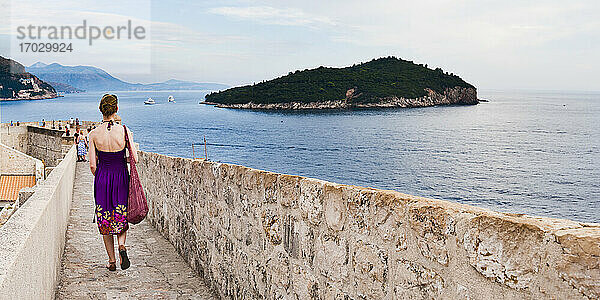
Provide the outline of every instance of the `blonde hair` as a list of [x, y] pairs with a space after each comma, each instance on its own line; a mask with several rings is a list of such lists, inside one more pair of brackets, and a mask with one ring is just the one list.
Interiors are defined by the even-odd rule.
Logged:
[[103, 116], [110, 116], [116, 113], [118, 109], [118, 100], [116, 95], [109, 94], [105, 94], [102, 98], [100, 102], [99, 108]]

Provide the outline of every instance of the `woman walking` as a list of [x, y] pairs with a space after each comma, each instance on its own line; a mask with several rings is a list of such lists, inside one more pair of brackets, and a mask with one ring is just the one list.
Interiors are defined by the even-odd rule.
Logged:
[[[116, 96], [107, 94], [102, 97], [99, 108], [103, 116], [103, 123], [89, 133], [89, 159], [91, 171], [95, 177], [94, 181], [95, 211], [99, 230], [102, 235], [109, 260], [107, 267], [110, 271], [116, 271], [116, 261], [114, 249], [114, 240], [113, 235], [117, 235], [118, 247], [120, 258], [120, 265], [123, 270], [127, 269], [130, 265], [125, 245], [126, 235], [128, 228], [127, 216], [128, 210], [129, 174], [127, 166], [125, 134], [128, 134], [129, 143], [133, 143], [132, 133], [122, 125], [115, 123], [114, 118], [118, 110], [118, 100]], [[137, 161], [137, 155], [135, 151], [129, 154], [130, 159]]]

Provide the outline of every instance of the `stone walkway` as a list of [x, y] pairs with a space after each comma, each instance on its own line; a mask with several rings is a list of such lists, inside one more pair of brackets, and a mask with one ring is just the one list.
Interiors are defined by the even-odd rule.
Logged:
[[126, 245], [132, 266], [124, 272], [117, 263], [117, 271], [111, 272], [104, 268], [108, 260], [101, 236], [93, 219], [94, 206], [93, 191], [93, 179], [87, 163], [77, 163], [73, 200], [59, 282], [56, 293], [56, 299], [217, 299], [204, 283], [190, 268], [167, 240], [162, 237], [146, 220], [140, 224], [131, 226], [127, 238]]

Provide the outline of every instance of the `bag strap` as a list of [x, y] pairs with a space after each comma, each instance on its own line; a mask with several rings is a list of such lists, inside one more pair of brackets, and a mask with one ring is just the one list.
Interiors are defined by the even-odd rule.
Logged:
[[123, 126], [124, 130], [125, 138], [126, 147], [129, 148], [129, 140], [127, 128], [124, 124]]
[[133, 161], [132, 157], [133, 155], [132, 152], [132, 148], [129, 139], [129, 135], [127, 129], [128, 128], [124, 125], [123, 125], [125, 137], [125, 141], [126, 145], [125, 146], [127, 149], [129, 153], [130, 160], [130, 164], [131, 166]]

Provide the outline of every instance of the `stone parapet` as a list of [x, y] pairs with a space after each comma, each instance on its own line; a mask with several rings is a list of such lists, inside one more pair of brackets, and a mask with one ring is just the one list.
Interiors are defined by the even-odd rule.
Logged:
[[10, 218], [0, 229], [0, 299], [49, 299], [53, 297], [65, 241], [65, 234], [72, 200], [76, 158], [76, 150], [73, 145], [62, 161], [53, 171], [43, 183], [37, 185], [33, 194]]
[[587, 224], [565, 220], [503, 213], [456, 203], [417, 197], [397, 192], [337, 184], [310, 178], [273, 173], [235, 165], [201, 161], [141, 152], [138, 167], [150, 208], [148, 219], [175, 247], [190, 265], [203, 277], [222, 298], [239, 299], [364, 299], [597, 299], [600, 295], [600, 224]]

